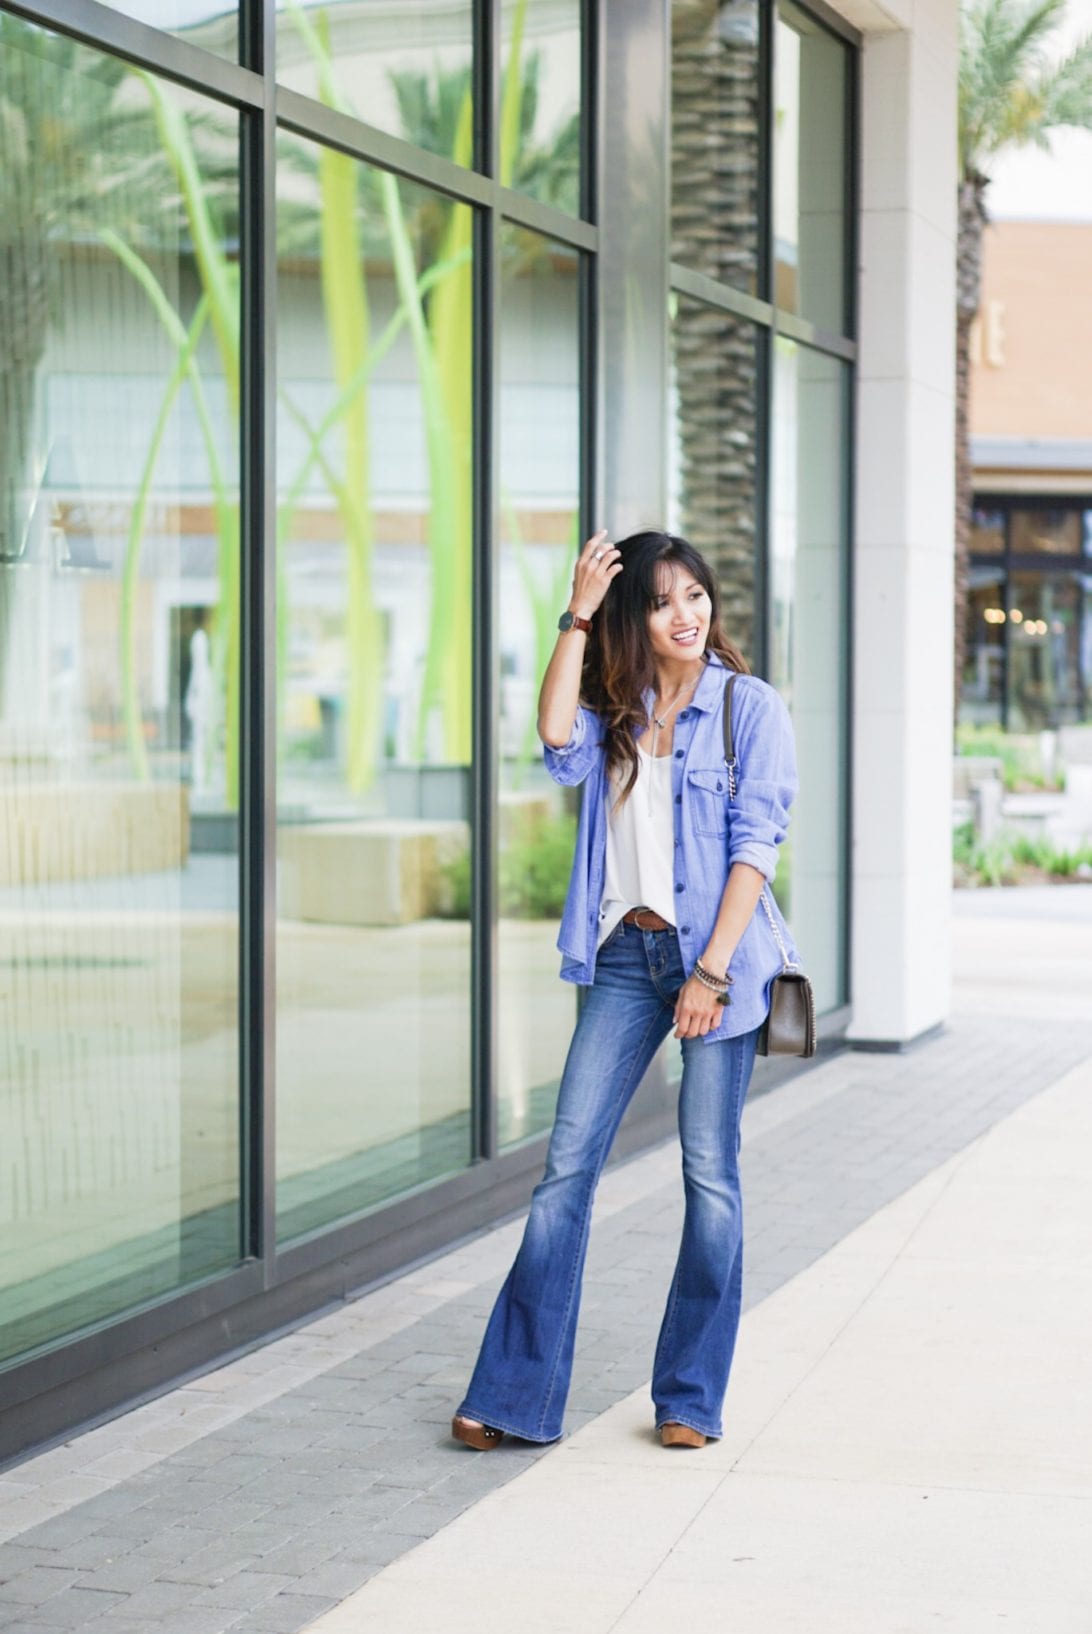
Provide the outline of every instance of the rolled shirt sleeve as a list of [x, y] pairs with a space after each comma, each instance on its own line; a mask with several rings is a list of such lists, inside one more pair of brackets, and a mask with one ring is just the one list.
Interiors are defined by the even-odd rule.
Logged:
[[732, 803], [728, 855], [729, 867], [736, 862], [748, 863], [772, 882], [777, 868], [777, 850], [787, 835], [789, 811], [798, 789], [794, 735], [788, 711], [774, 688], [750, 676], [743, 685], [737, 683], [733, 701], [735, 712], [734, 730], [738, 780], [736, 800]]
[[544, 759], [546, 768], [552, 778], [561, 785], [575, 786], [584, 782], [596, 763], [602, 735], [602, 728], [598, 715], [584, 706], [579, 705], [570, 739], [563, 747], [544, 746]]

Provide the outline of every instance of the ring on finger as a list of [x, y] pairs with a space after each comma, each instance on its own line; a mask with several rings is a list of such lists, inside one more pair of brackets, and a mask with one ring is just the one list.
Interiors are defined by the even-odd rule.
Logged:
[[605, 553], [603, 550], [596, 550], [593, 554], [593, 559], [597, 561], [601, 559]]

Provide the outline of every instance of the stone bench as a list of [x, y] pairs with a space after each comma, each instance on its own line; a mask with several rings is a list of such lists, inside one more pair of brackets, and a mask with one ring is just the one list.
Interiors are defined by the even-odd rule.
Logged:
[[957, 755], [953, 758], [953, 799], [970, 799], [975, 784], [987, 780], [996, 780], [1000, 782], [1002, 778], [1002, 762], [1000, 757], [987, 756]]
[[0, 787], [0, 886], [28, 885], [124, 876], [180, 869], [188, 859], [189, 809], [187, 789], [175, 783], [43, 782], [6, 779]]
[[379, 818], [282, 827], [279, 833], [278, 913], [284, 919], [356, 926], [393, 926], [435, 916], [443, 904], [443, 869], [467, 851], [469, 826], [463, 821]]
[[1064, 767], [1069, 768], [1077, 766], [1092, 766], [1092, 725], [1066, 725], [1057, 730], [1057, 758]]

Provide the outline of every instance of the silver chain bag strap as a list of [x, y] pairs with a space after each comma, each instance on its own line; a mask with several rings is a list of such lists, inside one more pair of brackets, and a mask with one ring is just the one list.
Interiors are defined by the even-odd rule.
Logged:
[[[764, 887], [760, 899], [782, 961], [782, 970], [771, 982], [769, 1011], [758, 1038], [757, 1053], [765, 1055], [784, 1055], [810, 1058], [816, 1051], [815, 1001], [811, 982], [795, 962], [789, 959], [783, 936]], [[732, 722], [732, 694], [737, 675], [734, 671], [726, 681], [723, 712], [724, 757], [728, 773], [729, 799], [735, 802], [739, 781], [738, 762], [735, 755]]]

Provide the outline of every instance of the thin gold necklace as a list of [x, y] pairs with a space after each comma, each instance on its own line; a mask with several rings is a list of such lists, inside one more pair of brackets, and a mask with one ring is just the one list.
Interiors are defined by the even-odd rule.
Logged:
[[650, 759], [652, 763], [646, 770], [648, 785], [648, 812], [651, 817], [653, 810], [653, 766], [658, 758], [658, 732], [666, 726], [668, 718], [677, 703], [685, 691], [696, 687], [698, 676], [692, 681], [681, 685], [665, 708], [662, 717], [652, 714], [652, 745]]
[[675, 691], [674, 698], [670, 698], [662, 716], [652, 715], [652, 725], [657, 725], [661, 733], [667, 723], [667, 719], [684, 692], [689, 691], [699, 684], [697, 680], [683, 681], [682, 686]]

